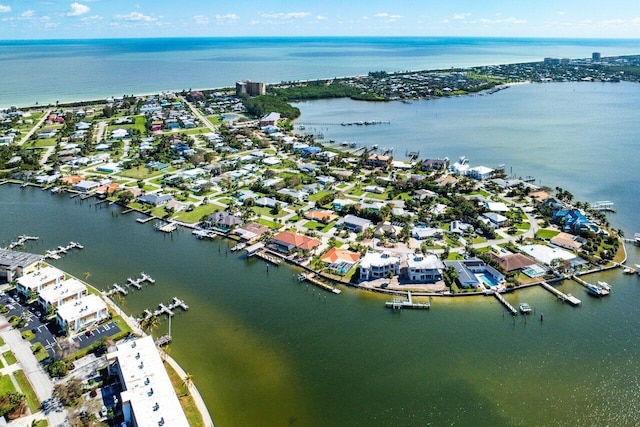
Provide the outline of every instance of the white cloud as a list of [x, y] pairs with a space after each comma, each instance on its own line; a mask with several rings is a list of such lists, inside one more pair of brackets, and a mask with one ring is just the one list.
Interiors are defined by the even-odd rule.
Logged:
[[130, 14], [122, 15], [117, 15], [116, 14], [115, 19], [129, 22], [150, 22], [157, 21], [157, 19], [143, 14], [139, 12], [131, 12]]
[[457, 13], [452, 16], [452, 19], [457, 20], [463, 20], [468, 17], [471, 16], [471, 13]]
[[240, 18], [239, 16], [234, 13], [230, 13], [228, 14], [222, 15], [216, 14], [215, 18], [217, 23], [222, 24], [231, 24], [237, 22]]
[[565, 14], [565, 12], [563, 11], [559, 11], [556, 13], [560, 16], [564, 16]]
[[35, 11], [30, 9], [28, 10], [27, 10], [20, 15], [23, 18], [31, 18], [35, 16]]
[[65, 14], [68, 16], [78, 16], [83, 15], [89, 12], [90, 10], [91, 9], [87, 6], [83, 4], [76, 2], [75, 2], [70, 5], [71, 10]]
[[7, 5], [4, 5], [0, 4], [0, 13], [7, 13], [11, 12], [11, 7]]
[[196, 15], [192, 18], [196, 25], [206, 25], [209, 23], [209, 19], [207, 16], [203, 15]]
[[319, 15], [315, 17], [317, 18], [315, 19], [320, 20], [327, 20], [327, 17], [320, 15]]
[[527, 20], [525, 19], [521, 19], [513, 17], [510, 17], [503, 20], [501, 21], [505, 23], [518, 24], [526, 24], [527, 22]]
[[289, 20], [296, 19], [305, 18], [311, 16], [311, 13], [307, 12], [291, 12], [285, 13], [279, 12], [281, 13], [261, 13], [260, 16], [267, 19]]
[[80, 17], [80, 21], [88, 23], [95, 22], [99, 21], [103, 19], [102, 16], [96, 15], [92, 15], [94, 16], [89, 16], [81, 18]]
[[390, 15], [387, 13], [378, 13], [373, 16], [377, 17], [387, 17]]
[[632, 24], [640, 24], [640, 17], [635, 17], [637, 18], [633, 18], [631, 21]]

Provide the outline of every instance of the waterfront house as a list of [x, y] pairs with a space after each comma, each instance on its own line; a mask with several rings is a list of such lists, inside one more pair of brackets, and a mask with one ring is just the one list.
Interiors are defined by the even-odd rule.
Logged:
[[156, 206], [160, 206], [165, 204], [169, 202], [169, 201], [173, 199], [173, 195], [167, 194], [146, 194], [139, 197], [139, 202]]
[[581, 231], [585, 231], [591, 229], [591, 223], [582, 210], [575, 209], [565, 210], [564, 208], [553, 213], [553, 221], [563, 226], [563, 231], [568, 232], [580, 233]]
[[220, 211], [214, 213], [209, 216], [206, 222], [208, 226], [213, 226], [225, 230], [230, 230], [235, 226], [243, 223], [241, 218], [228, 212], [224, 211]]
[[425, 159], [421, 164], [421, 168], [423, 171], [442, 170], [446, 169], [448, 164], [448, 160], [446, 159]]
[[338, 274], [343, 275], [347, 273], [358, 261], [361, 258], [359, 253], [335, 247], [332, 247], [320, 258], [323, 263], [329, 264], [328, 268]]
[[407, 277], [410, 282], [417, 283], [434, 283], [443, 279], [442, 275], [444, 268], [443, 262], [436, 255], [411, 254], [407, 254]]
[[87, 286], [75, 278], [71, 278], [54, 285], [46, 288], [40, 291], [38, 297], [38, 302], [46, 312], [64, 304], [78, 300], [87, 294]]
[[493, 174], [494, 170], [490, 168], [483, 166], [478, 166], [473, 168], [469, 168], [466, 172], [466, 176], [478, 180], [484, 180], [488, 178]]
[[100, 183], [93, 181], [87, 180], [83, 180], [73, 185], [72, 188], [75, 191], [86, 193], [100, 186]]
[[494, 268], [488, 265], [483, 261], [477, 258], [471, 258], [464, 260], [448, 260], [443, 262], [446, 267], [453, 266], [458, 274], [458, 281], [463, 288], [486, 288], [486, 286], [492, 287], [502, 285], [505, 281], [505, 276]]
[[311, 251], [321, 244], [319, 240], [295, 233], [287, 231], [276, 234], [270, 241], [271, 244], [275, 246], [278, 251], [289, 254], [296, 250], [307, 251]]
[[588, 241], [584, 238], [568, 233], [562, 232], [550, 239], [551, 244], [560, 247], [573, 251], [577, 251], [581, 249], [583, 245]]
[[391, 163], [391, 157], [389, 156], [376, 154], [372, 154], [366, 159], [365, 164], [367, 166], [373, 168], [379, 167], [384, 169], [388, 168]]
[[513, 253], [501, 248], [497, 248], [497, 250], [490, 252], [491, 260], [499, 265], [502, 270], [507, 273], [524, 269], [531, 266], [536, 265], [536, 261], [526, 255], [519, 253]]
[[29, 253], [2, 249], [0, 249], [0, 281], [11, 282], [24, 275], [29, 274], [37, 270], [39, 263], [43, 260], [43, 256]]
[[238, 235], [242, 240], [247, 241], [251, 241], [259, 238], [270, 230], [268, 227], [259, 224], [254, 222], [238, 227], [234, 229], [234, 234]]
[[51, 266], [46, 266], [16, 279], [16, 292], [26, 298], [31, 297], [33, 293], [37, 293], [48, 287], [60, 283], [64, 278], [64, 273], [60, 270]]
[[369, 251], [365, 255], [362, 259], [360, 266], [360, 280], [367, 281], [391, 277], [399, 275], [400, 271], [400, 258], [392, 255], [386, 251], [382, 253]]
[[357, 233], [361, 232], [373, 226], [373, 224], [370, 220], [358, 217], [350, 214], [345, 216], [345, 217], [338, 221], [337, 226], [342, 226], [342, 227]]
[[69, 334], [75, 334], [84, 329], [89, 328], [102, 321], [108, 318], [108, 311], [105, 302], [98, 296], [94, 294], [89, 294], [77, 300], [61, 305], [57, 307], [56, 318], [58, 324], [61, 329]]
[[131, 426], [147, 426], [190, 427], [188, 422], [152, 337], [146, 336], [133, 340], [120, 341], [116, 346], [115, 350], [108, 353], [107, 357], [109, 374], [117, 376], [121, 391], [119, 395], [124, 420], [122, 425]]

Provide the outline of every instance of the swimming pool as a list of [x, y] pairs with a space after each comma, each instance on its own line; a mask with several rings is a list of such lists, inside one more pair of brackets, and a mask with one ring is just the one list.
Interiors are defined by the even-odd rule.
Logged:
[[484, 274], [485, 273], [475, 274], [476, 277], [490, 287], [495, 287], [499, 285], [499, 283], [495, 281], [496, 280], [492, 277]]

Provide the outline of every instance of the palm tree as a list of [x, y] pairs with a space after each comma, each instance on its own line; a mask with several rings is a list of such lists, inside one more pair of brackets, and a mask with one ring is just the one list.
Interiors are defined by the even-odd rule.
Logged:
[[150, 334], [156, 329], [159, 327], [160, 322], [157, 316], [156, 315], [152, 315], [142, 319], [141, 323], [140, 321], [140, 326], [142, 329], [146, 334]]

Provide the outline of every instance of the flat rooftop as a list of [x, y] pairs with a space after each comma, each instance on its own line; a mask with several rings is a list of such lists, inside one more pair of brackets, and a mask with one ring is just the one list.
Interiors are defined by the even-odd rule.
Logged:
[[70, 323], [88, 316], [88, 315], [96, 313], [102, 310], [106, 310], [107, 308], [105, 303], [98, 295], [90, 294], [76, 301], [61, 305], [57, 310], [57, 316], [65, 322]]
[[65, 274], [60, 270], [51, 266], [47, 266], [31, 273], [23, 276], [17, 279], [18, 285], [26, 289], [33, 290], [41, 286], [63, 278]]
[[48, 287], [39, 292], [39, 296], [41, 300], [49, 304], [54, 304], [72, 295], [82, 293], [86, 291], [88, 287], [76, 279], [72, 278], [64, 281], [56, 285]]
[[43, 255], [38, 255], [25, 252], [15, 251], [0, 249], [0, 269], [13, 269], [19, 267], [26, 267], [30, 265], [43, 259]]

